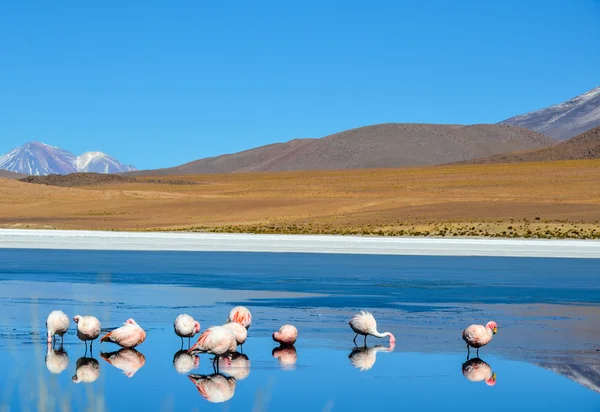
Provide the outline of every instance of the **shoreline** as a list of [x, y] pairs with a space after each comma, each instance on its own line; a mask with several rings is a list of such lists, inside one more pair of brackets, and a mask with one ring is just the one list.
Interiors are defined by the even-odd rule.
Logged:
[[0, 248], [15, 249], [28, 249], [144, 251], [238, 252], [303, 253], [390, 255], [455, 256], [520, 257], [561, 258], [600, 258], [600, 241], [568, 239], [564, 240], [544, 239], [471, 239], [467, 238], [451, 239], [406, 237], [319, 235], [235, 234], [221, 233], [132, 232], [16, 229], [0, 229]]

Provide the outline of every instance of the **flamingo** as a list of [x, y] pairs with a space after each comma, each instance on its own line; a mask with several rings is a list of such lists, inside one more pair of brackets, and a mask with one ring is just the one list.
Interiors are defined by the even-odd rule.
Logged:
[[293, 370], [297, 361], [297, 351], [294, 346], [280, 346], [273, 349], [272, 352], [272, 356], [277, 359], [282, 369], [287, 370]]
[[76, 324], [77, 322], [77, 334], [78, 338], [84, 341], [86, 346], [86, 353], [87, 351], [87, 341], [91, 341], [90, 346], [90, 351], [92, 350], [93, 340], [99, 337], [101, 329], [100, 321], [96, 317], [92, 316], [84, 316], [76, 315], [73, 319]]
[[239, 345], [243, 345], [247, 339], [247, 329], [239, 323], [231, 322], [232, 323], [227, 323], [223, 325], [223, 327], [229, 329], [233, 334], [236, 340], [238, 346]]
[[61, 345], [62, 347], [64, 334], [68, 331], [70, 323], [68, 316], [63, 312], [59, 310], [54, 310], [48, 315], [46, 323], [47, 333], [47, 342], [52, 343], [55, 335], [61, 336]]
[[107, 353], [101, 353], [101, 357], [110, 364], [119, 369], [129, 378], [133, 377], [137, 371], [143, 367], [146, 361], [144, 355], [136, 350], [131, 348], [123, 348], [115, 352]]
[[124, 348], [133, 348], [143, 343], [146, 337], [145, 331], [136, 323], [134, 319], [130, 318], [124, 324], [124, 325], [110, 332], [101, 338], [99, 342], [105, 342], [110, 341]]
[[250, 362], [248, 356], [237, 352], [234, 352], [220, 358], [218, 362], [220, 366], [221, 371], [232, 377], [239, 381], [245, 379], [249, 376], [250, 372]]
[[225, 402], [232, 398], [234, 395], [236, 384], [236, 379], [233, 377], [227, 377], [224, 375], [219, 373], [215, 373], [211, 375], [204, 375], [190, 374], [188, 377], [195, 385], [200, 394], [207, 400], [212, 403], [220, 403]]
[[55, 350], [53, 349], [50, 343], [47, 346], [47, 350], [45, 358], [45, 363], [47, 368], [50, 373], [55, 374], [59, 374], [63, 372], [68, 366], [69, 360], [67, 352], [61, 349]]
[[173, 359], [173, 365], [176, 371], [180, 374], [186, 374], [195, 369], [199, 366], [200, 362], [199, 356], [189, 354], [187, 350], [181, 350], [176, 352]]
[[75, 374], [72, 378], [73, 383], [91, 383], [97, 380], [100, 374], [100, 368], [99, 364], [97, 360], [93, 358], [82, 357], [77, 360], [76, 365], [76, 370]]
[[252, 322], [252, 316], [249, 310], [245, 307], [241, 306], [237, 306], [231, 310], [228, 318], [227, 323], [235, 322], [240, 324], [248, 330]]
[[394, 344], [392, 344], [388, 347], [378, 345], [371, 347], [355, 347], [348, 356], [352, 365], [357, 368], [361, 371], [366, 371], [372, 368], [376, 361], [376, 356], [378, 352], [392, 352], [394, 349]]
[[190, 345], [190, 339], [195, 336], [195, 334], [200, 332], [200, 323], [194, 320], [194, 318], [187, 314], [181, 314], [177, 316], [174, 322], [174, 330], [177, 335], [181, 338], [183, 348], [183, 338], [186, 337], [188, 338], [188, 348]]
[[204, 332], [201, 335], [198, 340], [187, 352], [191, 354], [195, 352], [206, 352], [215, 355], [213, 362], [213, 367], [218, 367], [217, 361], [220, 356], [234, 352], [237, 347], [237, 342], [233, 332], [229, 329], [222, 326], [214, 326], [209, 328]]
[[357, 334], [353, 340], [356, 345], [356, 339], [359, 334], [365, 336], [364, 340], [364, 344], [366, 347], [366, 340], [368, 335], [375, 336], [373, 337], [381, 338], [389, 336], [390, 340], [389, 339], [390, 345], [395, 344], [395, 338], [393, 334], [389, 332], [381, 333], [377, 332], [377, 324], [375, 319], [371, 313], [366, 311], [361, 311], [357, 314], [352, 317], [352, 318], [349, 322], [350, 328]]
[[477, 348], [477, 357], [479, 357], [478, 351], [480, 347], [487, 345], [491, 341], [493, 336], [497, 333], [497, 324], [493, 321], [489, 321], [485, 326], [481, 325], [471, 325], [464, 330], [462, 334], [462, 338], [466, 343], [468, 352], [467, 359], [469, 358], [470, 354], [470, 347]]
[[494, 386], [496, 383], [496, 373], [492, 371], [492, 370], [489, 364], [479, 358], [474, 358], [466, 361], [462, 366], [462, 373], [469, 381], [473, 382], [477, 382], [484, 381], [489, 386]]
[[280, 327], [279, 332], [274, 332], [272, 335], [273, 340], [278, 343], [282, 345], [287, 345], [291, 346], [295, 344], [298, 336], [298, 331], [293, 325], [287, 324]]

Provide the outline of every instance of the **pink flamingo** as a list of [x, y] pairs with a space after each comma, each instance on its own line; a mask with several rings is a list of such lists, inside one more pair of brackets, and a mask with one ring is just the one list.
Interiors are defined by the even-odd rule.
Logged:
[[195, 369], [199, 366], [200, 362], [199, 356], [193, 354], [189, 354], [187, 350], [181, 350], [176, 352], [173, 359], [173, 365], [176, 371], [180, 374], [186, 374]]
[[237, 344], [241, 346], [246, 342], [247, 338], [247, 329], [243, 326], [241, 324], [234, 322], [230, 322], [232, 323], [227, 323], [223, 325], [223, 327], [229, 329], [233, 334], [236, 340]]
[[477, 348], [477, 357], [479, 356], [478, 354], [479, 348], [486, 345], [491, 341], [493, 336], [497, 333], [497, 324], [493, 321], [489, 321], [485, 326], [481, 325], [471, 325], [464, 330], [462, 334], [462, 338], [466, 343], [468, 352], [467, 359], [469, 358], [470, 354], [470, 347]]
[[252, 322], [252, 317], [250, 311], [245, 307], [241, 306], [237, 306], [231, 310], [228, 318], [227, 323], [235, 322], [240, 324], [248, 330]]
[[361, 312], [353, 316], [349, 322], [350, 328], [357, 334], [353, 340], [356, 345], [356, 338], [360, 335], [365, 335], [364, 344], [366, 347], [366, 340], [368, 335], [375, 336], [373, 337], [381, 338], [389, 336], [390, 340], [389, 339], [390, 345], [395, 344], [395, 338], [393, 334], [389, 332], [381, 333], [377, 332], [377, 324], [375, 319], [371, 313], [366, 311], [361, 311]]
[[70, 321], [67, 315], [63, 312], [59, 310], [56, 310], [51, 312], [48, 316], [46, 321], [47, 335], [47, 342], [52, 344], [54, 336], [57, 335], [61, 337], [61, 345], [62, 347], [64, 334], [68, 331], [69, 327]]
[[462, 368], [462, 372], [465, 377], [470, 381], [475, 382], [485, 381], [488, 386], [494, 386], [496, 383], [496, 374], [492, 370], [489, 364], [478, 358], [473, 358], [463, 363]]
[[187, 314], [181, 314], [177, 316], [174, 322], [174, 330], [177, 335], [181, 338], [183, 348], [183, 338], [186, 337], [188, 338], [188, 348], [190, 345], [190, 339], [195, 336], [195, 334], [200, 332], [200, 323], [194, 320], [194, 318]]
[[101, 329], [100, 321], [96, 317], [92, 316], [84, 316], [76, 315], [73, 319], [77, 325], [77, 335], [79, 339], [84, 341], [86, 346], [86, 353], [87, 351], [87, 341], [91, 341], [90, 346], [90, 351], [92, 350], [93, 340], [99, 337]]
[[293, 325], [287, 324], [281, 327], [278, 332], [274, 332], [272, 336], [273, 340], [283, 345], [287, 345], [291, 346], [295, 344], [298, 336], [298, 331]]
[[121, 370], [129, 378], [133, 377], [137, 371], [145, 365], [146, 360], [144, 355], [136, 350], [131, 348], [123, 348], [115, 352], [107, 353], [101, 353], [101, 357], [107, 361], [108, 363]]
[[188, 377], [195, 385], [201, 396], [210, 402], [215, 403], [220, 403], [225, 402], [232, 398], [234, 395], [236, 384], [236, 379], [233, 377], [227, 377], [219, 373], [215, 373], [211, 375], [204, 375], [190, 374]]
[[231, 330], [222, 326], [214, 326], [209, 328], [201, 334], [198, 340], [188, 351], [188, 353], [201, 352], [209, 353], [215, 355], [213, 362], [213, 368], [218, 369], [218, 363], [217, 361], [220, 356], [234, 352], [237, 347], [237, 342], [235, 337]]
[[110, 332], [101, 338], [99, 342], [105, 342], [110, 341], [124, 348], [134, 348], [144, 342], [146, 335], [145, 331], [136, 323], [134, 319], [130, 318], [124, 324], [124, 325]]
[[232, 353], [227, 355], [219, 358], [219, 362], [220, 370], [226, 374], [233, 377], [237, 380], [241, 380], [245, 379], [249, 376], [250, 372], [250, 362], [248, 356], [237, 352]]
[[295, 369], [295, 365], [298, 357], [296, 348], [293, 346], [280, 346], [273, 349], [272, 352], [272, 356], [277, 359], [282, 369], [287, 370], [291, 370]]

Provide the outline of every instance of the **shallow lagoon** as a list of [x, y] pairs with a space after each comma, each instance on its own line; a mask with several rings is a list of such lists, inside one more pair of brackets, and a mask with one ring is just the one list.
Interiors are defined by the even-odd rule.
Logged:
[[[103, 410], [118, 410], [127, 406], [152, 410], [258, 410], [344, 411], [362, 408], [451, 409], [468, 401], [486, 405], [486, 410], [524, 409], [593, 410], [600, 409], [600, 284], [597, 280], [600, 264], [597, 260], [498, 258], [472, 258], [279, 254], [0, 250], [0, 363], [6, 372], [0, 375], [0, 410]], [[209, 403], [188, 376], [214, 374], [209, 355], [201, 355], [197, 367], [182, 360], [179, 374], [172, 362], [182, 343], [172, 332], [172, 321], [179, 312], [189, 312], [206, 327], [223, 323], [231, 306], [240, 303], [251, 308], [254, 318], [243, 356], [220, 363], [222, 375], [235, 378], [233, 396], [224, 403]], [[143, 355], [143, 367], [140, 362], [125, 373], [101, 357], [119, 349], [115, 345], [96, 342], [91, 359], [79, 364], [98, 366], [99, 375], [93, 383], [73, 383], [78, 361], [86, 352], [71, 328], [63, 344], [69, 360], [60, 374], [52, 374], [46, 366], [45, 315], [56, 307], [69, 314], [95, 314], [107, 329], [115, 327], [131, 316], [148, 331], [148, 339], [136, 349]], [[398, 340], [393, 352], [379, 351], [371, 368], [362, 371], [351, 363], [363, 353], [353, 350], [352, 333], [347, 326], [347, 319], [361, 307], [375, 312], [381, 330], [393, 332]], [[500, 324], [499, 334], [479, 354], [498, 376], [495, 387], [465, 379], [461, 370], [467, 354], [459, 333], [468, 323], [484, 323], [491, 318]], [[276, 351], [269, 334], [283, 323], [295, 323], [301, 334], [294, 354]], [[387, 341], [369, 338], [368, 346], [387, 345]]]

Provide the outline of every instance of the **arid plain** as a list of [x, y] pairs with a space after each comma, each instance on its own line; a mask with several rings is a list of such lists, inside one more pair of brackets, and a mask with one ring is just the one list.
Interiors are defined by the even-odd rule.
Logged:
[[513, 164], [456, 165], [392, 169], [257, 173], [145, 177], [127, 178], [128, 181], [70, 187], [59, 187], [0, 179], [0, 228], [19, 228], [130, 230], [150, 231], [163, 230], [269, 233], [318, 233], [411, 236], [491, 236], [547, 238], [600, 238], [600, 159]]

